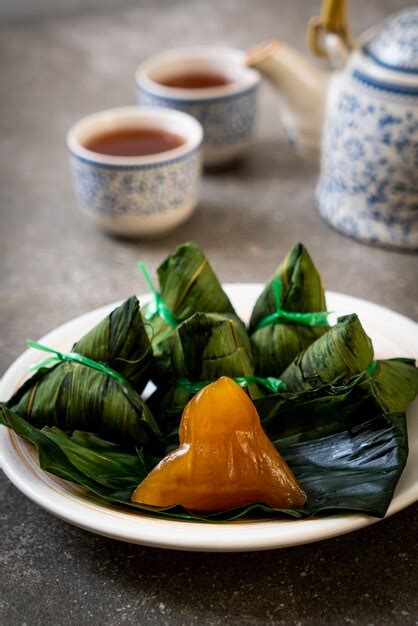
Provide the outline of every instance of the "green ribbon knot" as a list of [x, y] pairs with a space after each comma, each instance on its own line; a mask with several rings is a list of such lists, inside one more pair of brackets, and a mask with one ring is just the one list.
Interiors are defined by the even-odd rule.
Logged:
[[377, 360], [373, 360], [370, 364], [366, 370], [366, 373], [370, 376], [372, 375], [376, 368], [378, 364], [378, 362]]
[[[235, 382], [242, 387], [246, 387], [252, 384], [255, 384], [263, 387], [273, 393], [286, 390], [286, 384], [281, 380], [274, 377], [261, 377], [250, 375], [249, 376], [235, 377], [231, 377]], [[184, 378], [181, 378], [176, 381], [176, 388], [192, 393], [196, 393], [213, 382], [213, 380], [199, 381], [194, 382]]]
[[272, 288], [276, 311], [262, 319], [256, 326], [256, 330], [272, 324], [283, 323], [293, 323], [306, 326], [328, 326], [328, 321], [327, 319], [331, 312], [324, 311], [314, 312], [295, 312], [287, 311], [282, 308], [282, 281], [276, 278], [272, 280]]
[[38, 363], [32, 365], [27, 368], [30, 371], [35, 372], [44, 367], [46, 367], [55, 362], [61, 362], [70, 361], [79, 363], [96, 370], [111, 377], [123, 386], [125, 391], [131, 388], [130, 382], [121, 374], [102, 362], [96, 361], [77, 353], [73, 352], [64, 353], [29, 339], [27, 342], [27, 346], [45, 352], [50, 353], [54, 356], [49, 357]]
[[147, 321], [158, 315], [172, 328], [177, 328], [181, 321], [176, 318], [164, 301], [161, 294], [154, 285], [147, 267], [144, 261], [139, 261], [138, 265], [143, 275], [148, 287], [152, 294], [153, 298], [153, 302], [150, 308], [147, 312], [144, 318]]

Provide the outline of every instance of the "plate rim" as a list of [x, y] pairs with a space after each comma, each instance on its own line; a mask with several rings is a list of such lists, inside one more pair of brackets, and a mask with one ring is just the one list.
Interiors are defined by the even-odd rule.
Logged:
[[[141, 514], [128, 514], [117, 509], [108, 509], [95, 503], [96, 515], [89, 515], [88, 506], [92, 506], [90, 502], [79, 497], [76, 503], [68, 504], [68, 495], [53, 493], [51, 499], [51, 487], [30, 475], [30, 469], [18, 460], [10, 443], [13, 438], [21, 442], [19, 437], [4, 427], [0, 427], [0, 458], [2, 469], [11, 482], [26, 496], [44, 509], [63, 520], [85, 530], [115, 539], [155, 547], [184, 550], [225, 552], [265, 550], [304, 544], [326, 539], [351, 532], [382, 520], [361, 513], [337, 514], [332, 516], [300, 520], [268, 520], [249, 522], [242, 521], [213, 524], [194, 521], [157, 519]], [[355, 306], [373, 308], [375, 312], [380, 314], [378, 320], [380, 327], [384, 318], [388, 317], [416, 332], [418, 325], [411, 319], [383, 306], [361, 298], [328, 290], [325, 295], [332, 299], [349, 299]], [[119, 304], [112, 303], [91, 310], [68, 321], [46, 334], [40, 341], [48, 342], [52, 336], [65, 334], [73, 326], [81, 323], [84, 318], [97, 316]], [[26, 350], [8, 368], [0, 383], [0, 399], [7, 395], [11, 384], [16, 385], [18, 375], [32, 350]], [[394, 496], [384, 520], [418, 499], [418, 477], [416, 482], [400, 494]], [[224, 283], [223, 288], [234, 301], [234, 293], [243, 289], [259, 291], [264, 287], [261, 283]], [[124, 517], [123, 528], [111, 521], [115, 516]], [[234, 534], [223, 531], [240, 526], [240, 532]], [[140, 294], [140, 301], [144, 302], [150, 298], [150, 294]], [[203, 527], [207, 532], [201, 532]]]

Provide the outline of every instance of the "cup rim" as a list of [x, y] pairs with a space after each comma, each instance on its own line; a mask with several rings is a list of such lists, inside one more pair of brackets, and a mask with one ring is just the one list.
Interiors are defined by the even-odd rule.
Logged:
[[[258, 71], [245, 65], [245, 53], [241, 50], [230, 47], [210, 45], [186, 46], [165, 51], [149, 57], [137, 67], [135, 74], [135, 83], [138, 88], [167, 100], [192, 102], [218, 100], [240, 94], [245, 91], [254, 88], [259, 84], [261, 77]], [[235, 65], [242, 70], [242, 77], [228, 84], [217, 87], [194, 89], [171, 87], [160, 84], [149, 76], [152, 71], [170, 61], [183, 59], [224, 59], [226, 63]]]
[[[144, 166], [175, 161], [197, 150], [201, 147], [203, 139], [203, 129], [200, 123], [192, 116], [184, 112], [164, 107], [149, 107], [135, 105], [111, 108], [95, 112], [80, 119], [67, 131], [66, 141], [69, 152], [76, 157], [93, 164], [99, 164], [119, 166]], [[154, 123], [154, 127], [158, 127], [158, 121], [163, 122], [171, 121], [182, 125], [183, 131], [181, 135], [185, 140], [183, 144], [177, 148], [154, 154], [138, 156], [121, 156], [100, 154], [84, 147], [79, 139], [81, 133], [101, 122], [114, 120], [125, 120], [129, 123], [133, 120], [145, 120]]]

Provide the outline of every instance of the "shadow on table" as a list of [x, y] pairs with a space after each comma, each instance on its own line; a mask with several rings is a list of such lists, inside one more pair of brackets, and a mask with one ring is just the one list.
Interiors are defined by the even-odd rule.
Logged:
[[208, 255], [211, 250], [217, 250], [223, 246], [232, 248], [236, 247], [243, 251], [256, 239], [267, 244], [275, 240], [275, 228], [272, 222], [272, 216], [267, 213], [253, 212], [246, 207], [241, 207], [226, 200], [222, 202], [202, 201], [190, 219], [175, 230], [167, 234], [154, 239], [134, 240], [122, 239], [123, 245], [138, 251], [139, 258], [144, 250], [151, 251], [160, 254], [162, 259], [177, 245], [185, 241], [192, 241], [202, 247]]
[[[300, 215], [295, 212], [290, 194], [301, 178], [301, 167], [306, 173], [306, 189], [312, 188], [311, 201], [308, 200], [314, 219], [319, 220], [313, 209], [313, 185], [316, 168], [298, 158], [295, 154], [284, 147], [280, 141], [264, 140], [244, 160], [233, 163], [227, 168], [209, 170], [205, 172], [200, 202], [195, 212], [186, 222], [170, 233], [154, 238], [138, 240], [115, 237], [125, 245], [134, 249], [165, 252], [180, 242], [187, 240], [194, 241], [206, 249], [212, 245], [216, 250], [224, 244], [231, 248], [243, 249], [256, 238], [265, 244], [277, 242], [277, 224], [286, 219], [286, 235], [291, 234], [294, 221], [294, 230], [300, 232]], [[252, 185], [258, 182], [265, 183], [267, 194], [269, 189], [269, 182], [278, 180], [286, 181], [287, 191], [269, 208], [262, 194], [254, 205]], [[242, 181], [242, 193], [236, 193], [235, 187]], [[227, 191], [222, 194], [223, 185]], [[303, 211], [304, 218], [307, 211]]]
[[254, 182], [272, 179], [301, 180], [301, 173], [305, 173], [308, 178], [318, 174], [318, 164], [302, 158], [283, 141], [279, 138], [275, 139], [265, 138], [256, 138], [253, 143], [247, 155], [226, 166], [204, 169], [204, 176], [209, 180], [221, 181], [232, 176], [238, 179], [245, 179], [250, 176]]

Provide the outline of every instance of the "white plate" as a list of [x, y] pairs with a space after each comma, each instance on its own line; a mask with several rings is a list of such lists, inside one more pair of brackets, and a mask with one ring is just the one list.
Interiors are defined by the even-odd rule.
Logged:
[[[111, 506], [99, 505], [80, 487], [50, 475], [40, 469], [35, 449], [6, 428], [0, 427], [0, 436], [2, 468], [11, 481], [27, 496], [39, 505], [60, 518], [89, 531], [128, 542], [167, 548], [208, 551], [244, 551], [276, 548], [308, 543], [347, 533], [374, 523], [378, 519], [362, 514], [340, 514], [324, 518], [301, 520], [240, 521], [215, 524], [157, 519], [140, 513], [123, 511]], [[340, 315], [356, 312], [374, 343], [376, 356], [380, 358], [399, 356], [418, 357], [418, 341], [417, 324], [405, 317], [375, 304], [346, 295], [330, 292], [326, 294], [328, 309], [335, 312], [334, 318]], [[391, 515], [417, 500], [418, 492], [418, 405], [416, 401], [408, 413], [410, 451], [408, 461], [387, 514]], [[116, 305], [112, 304], [81, 316], [56, 329], [41, 339], [43, 343], [61, 350], [68, 350], [73, 343], [111, 311]], [[26, 376], [25, 369], [29, 364], [42, 359], [45, 355], [28, 349], [7, 371], [0, 385], [0, 397], [7, 400]], [[248, 320], [253, 304], [261, 289], [261, 284], [233, 284], [224, 287], [241, 317]], [[140, 298], [143, 303], [149, 296]]]

